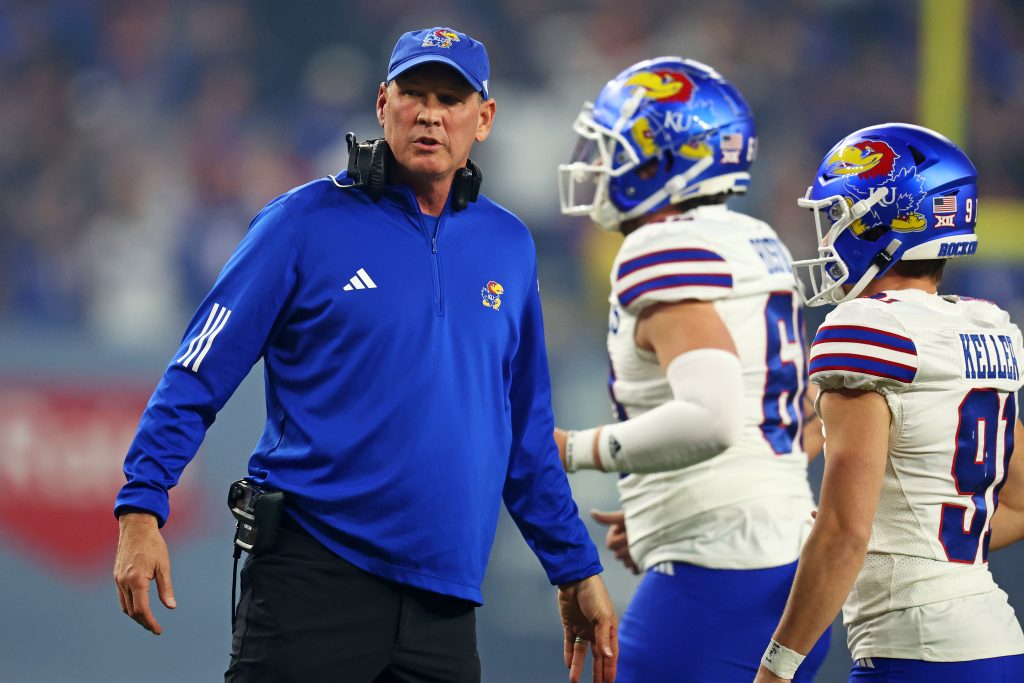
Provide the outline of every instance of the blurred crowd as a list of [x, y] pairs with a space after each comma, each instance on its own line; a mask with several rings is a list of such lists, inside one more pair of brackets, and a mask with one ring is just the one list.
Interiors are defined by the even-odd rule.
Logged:
[[[537, 236], [551, 307], [568, 309], [579, 297], [603, 297], [585, 291], [586, 222], [558, 217], [555, 165], [568, 157], [575, 142], [570, 126], [583, 100], [593, 97], [606, 80], [639, 58], [678, 53], [709, 63], [740, 88], [756, 113], [761, 143], [750, 196], [739, 206], [774, 223], [798, 255], [813, 247], [809, 219], [795, 207], [821, 156], [840, 136], [856, 128], [889, 120], [916, 121], [917, 3], [876, 0], [801, 0], [767, 3], [757, 0], [712, 0], [682, 4], [665, 0], [596, 1], [505, 0], [493, 3], [441, 0], [426, 4], [394, 0], [354, 2], [297, 0], [0, 0], [0, 323], [84, 332], [119, 346], [142, 348], [156, 339], [178, 335], [255, 213], [270, 199], [307, 180], [336, 172], [345, 165], [344, 132], [375, 138], [374, 99], [394, 40], [407, 29], [450, 24], [484, 41], [492, 57], [492, 90], [499, 104], [495, 135], [473, 155], [485, 172], [485, 192], [526, 219]], [[1024, 198], [1023, 90], [1024, 8], [1007, 0], [973, 1], [969, 131], [964, 144], [981, 171], [981, 196]]]

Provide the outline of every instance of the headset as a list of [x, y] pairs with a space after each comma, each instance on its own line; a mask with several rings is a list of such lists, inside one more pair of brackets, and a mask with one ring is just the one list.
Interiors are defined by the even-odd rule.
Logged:
[[[359, 142], [354, 132], [348, 132], [346, 136], [349, 158], [346, 172], [348, 183], [341, 182], [334, 176], [329, 176], [336, 186], [343, 189], [357, 188], [363, 190], [375, 202], [381, 198], [387, 179], [388, 169], [395, 160], [387, 142], [383, 137]], [[482, 170], [468, 158], [466, 166], [456, 170], [453, 182], [451, 205], [454, 211], [464, 210], [469, 203], [477, 201], [482, 181]]]

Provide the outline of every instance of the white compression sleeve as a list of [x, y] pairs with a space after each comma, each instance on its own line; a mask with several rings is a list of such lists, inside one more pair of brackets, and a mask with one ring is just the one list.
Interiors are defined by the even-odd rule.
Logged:
[[720, 349], [699, 349], [679, 355], [671, 361], [666, 370], [666, 377], [672, 390], [673, 399], [635, 418], [601, 427], [597, 459], [593, 454], [593, 444], [598, 428], [569, 432], [565, 462], [568, 470], [589, 469], [635, 473], [649, 473], [673, 470], [699, 463], [724, 451], [738, 439], [743, 427], [743, 394], [742, 371], [739, 359], [731, 353]]

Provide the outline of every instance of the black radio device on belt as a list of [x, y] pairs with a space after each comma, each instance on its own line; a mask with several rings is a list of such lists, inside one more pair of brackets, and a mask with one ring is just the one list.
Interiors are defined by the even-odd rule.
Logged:
[[284, 496], [283, 492], [264, 488], [247, 478], [231, 483], [228, 495], [228, 506], [237, 521], [234, 543], [238, 549], [257, 554], [270, 549], [275, 542], [279, 525]]
[[[374, 201], [380, 200], [387, 177], [388, 169], [395, 159], [385, 138], [380, 138], [359, 142], [353, 132], [348, 132], [346, 136], [349, 158], [347, 170], [348, 183], [342, 184], [334, 176], [330, 176], [333, 182], [340, 188], [360, 188]], [[453, 180], [451, 203], [452, 209], [456, 211], [465, 209], [469, 202], [474, 202], [478, 199], [482, 178], [482, 172], [476, 164], [468, 159], [466, 166], [457, 170]]]
[[230, 484], [227, 500], [228, 506], [237, 521], [233, 544], [233, 559], [231, 598], [231, 623], [234, 624], [236, 612], [236, 597], [237, 563], [243, 550], [254, 556], [273, 548], [280, 523], [284, 499], [284, 492], [265, 488], [248, 478], [243, 478]]

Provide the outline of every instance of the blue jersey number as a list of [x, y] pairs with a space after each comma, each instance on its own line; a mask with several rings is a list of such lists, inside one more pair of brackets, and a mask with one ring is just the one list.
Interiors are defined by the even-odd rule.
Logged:
[[801, 379], [806, 363], [803, 335], [803, 324], [802, 311], [792, 292], [773, 292], [769, 297], [765, 309], [766, 337], [766, 362], [767, 368], [763, 399], [763, 410], [764, 418], [760, 426], [761, 433], [777, 455], [792, 454], [794, 441], [799, 433], [801, 424], [801, 405], [804, 389]]
[[[952, 468], [952, 474], [958, 495], [971, 497], [975, 511], [969, 527], [965, 527], [968, 511], [968, 506], [943, 503], [941, 511], [939, 537], [948, 559], [952, 562], [973, 564], [981, 544], [982, 560], [986, 562], [990, 532], [986, 533], [982, 544], [982, 532], [991, 513], [995, 511], [999, 491], [1005, 481], [1007, 469], [1013, 449], [1013, 429], [1016, 418], [1015, 394], [1003, 394], [993, 389], [973, 389], [964, 397], [959, 409], [959, 419]], [[988, 510], [986, 495], [996, 480], [998, 460], [1002, 460], [1002, 477], [993, 493], [992, 510]], [[998, 431], [1003, 430], [1003, 448], [999, 448]], [[1006, 396], [1005, 404], [1000, 398]]]

